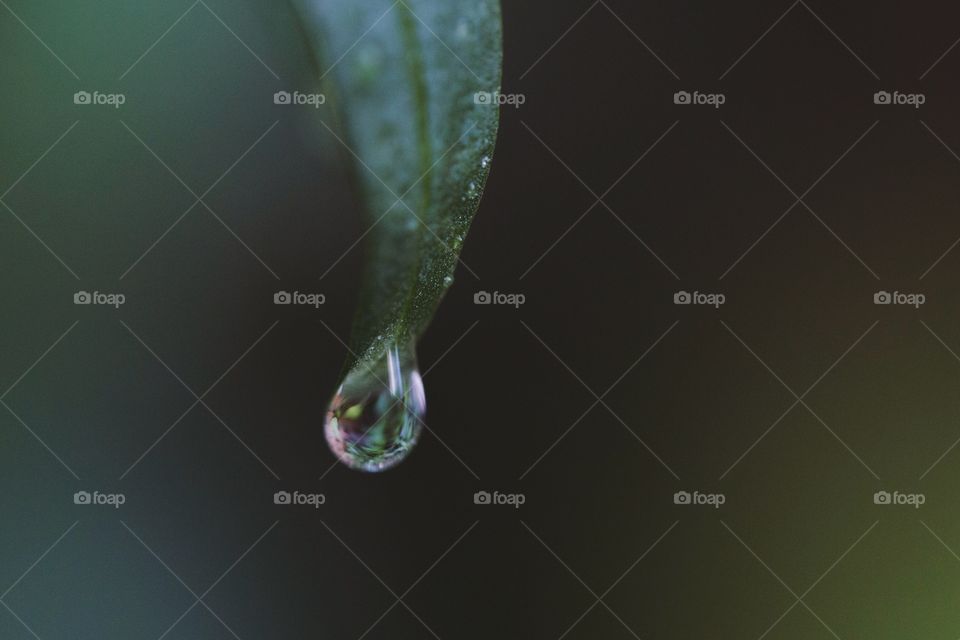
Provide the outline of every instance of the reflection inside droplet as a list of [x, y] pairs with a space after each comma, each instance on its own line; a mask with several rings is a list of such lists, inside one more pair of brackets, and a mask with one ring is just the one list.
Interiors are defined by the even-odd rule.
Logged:
[[387, 348], [383, 356], [375, 363], [361, 363], [348, 373], [328, 409], [325, 425], [325, 436], [331, 449], [343, 463], [355, 469], [371, 472], [387, 470], [405, 459], [419, 438], [426, 407], [424, 391], [420, 375], [417, 369], [413, 343], [401, 349], [394, 345]]

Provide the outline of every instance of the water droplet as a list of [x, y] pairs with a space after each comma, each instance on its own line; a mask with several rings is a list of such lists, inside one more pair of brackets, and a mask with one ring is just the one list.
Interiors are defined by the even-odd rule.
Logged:
[[443, 282], [446, 287], [448, 287], [452, 285], [454, 281], [454, 280], [453, 276], [449, 275], [448, 275], [444, 277]]
[[481, 167], [485, 169], [489, 166], [490, 162], [490, 157], [488, 156], [483, 156], [480, 161]]
[[380, 360], [372, 364], [361, 363], [347, 375], [328, 409], [325, 425], [325, 436], [331, 449], [343, 463], [354, 469], [376, 472], [391, 468], [406, 458], [420, 437], [426, 407], [425, 396], [420, 375], [417, 369], [413, 343], [402, 349], [391, 343]]
[[474, 181], [468, 182], [466, 195], [464, 197], [467, 199], [473, 199], [477, 196], [478, 192], [478, 186]]

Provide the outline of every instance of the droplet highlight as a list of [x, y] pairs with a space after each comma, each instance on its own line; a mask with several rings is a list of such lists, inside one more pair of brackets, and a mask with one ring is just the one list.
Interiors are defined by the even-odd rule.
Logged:
[[373, 363], [362, 363], [348, 373], [328, 409], [324, 429], [328, 445], [341, 462], [354, 469], [370, 472], [384, 471], [396, 465], [406, 458], [420, 437], [426, 408], [425, 394], [416, 361], [413, 343], [401, 347], [390, 345], [379, 360]]

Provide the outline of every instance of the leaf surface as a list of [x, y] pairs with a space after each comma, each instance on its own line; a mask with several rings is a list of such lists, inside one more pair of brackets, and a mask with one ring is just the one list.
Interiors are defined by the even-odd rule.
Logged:
[[464, 239], [479, 203], [492, 160], [498, 124], [498, 107], [488, 97], [499, 92], [502, 57], [500, 4], [495, 0], [294, 0], [315, 54], [325, 91], [337, 114], [338, 123], [324, 123], [340, 143], [353, 169], [358, 195], [367, 218], [363, 240], [367, 254], [350, 348], [353, 354], [346, 367], [378, 359], [391, 344], [414, 343], [427, 326], [453, 278]]

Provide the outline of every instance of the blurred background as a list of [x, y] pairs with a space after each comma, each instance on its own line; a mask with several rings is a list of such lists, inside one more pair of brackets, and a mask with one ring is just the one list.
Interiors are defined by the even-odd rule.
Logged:
[[[292, 12], [282, 3], [216, 0], [161, 2], [4, 0], [0, 4], [0, 243], [0, 637], [13, 639], [426, 638], [956, 638], [960, 632], [960, 521], [954, 508], [960, 475], [960, 295], [960, 234], [959, 11], [942, 3], [843, 3], [568, 2], [504, 4], [504, 93], [524, 95], [521, 107], [505, 107], [491, 178], [464, 251], [457, 279], [420, 346], [430, 430], [405, 464], [376, 476], [339, 467], [323, 441], [321, 422], [343, 361], [363, 256], [354, 246], [365, 230], [320, 111], [273, 104], [274, 91], [313, 91], [316, 73]], [[320, 309], [273, 305], [276, 290], [324, 293]], [[524, 294], [522, 307], [474, 305], [478, 291]], [[74, 305], [77, 291], [125, 295], [122, 307]], [[324, 495], [320, 508], [273, 504], [277, 491]], [[81, 91], [124, 95], [122, 106], [74, 104]], [[124, 497], [122, 506], [73, 504], [76, 492]], [[521, 506], [474, 503], [480, 491], [523, 497]]]

